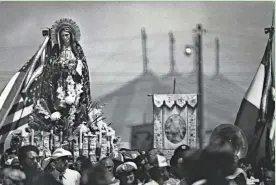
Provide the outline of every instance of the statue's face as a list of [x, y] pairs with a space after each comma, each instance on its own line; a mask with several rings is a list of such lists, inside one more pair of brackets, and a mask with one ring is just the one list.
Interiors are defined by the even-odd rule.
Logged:
[[62, 39], [64, 44], [69, 44], [70, 42], [70, 33], [66, 31], [62, 31], [61, 34], [61, 39]]

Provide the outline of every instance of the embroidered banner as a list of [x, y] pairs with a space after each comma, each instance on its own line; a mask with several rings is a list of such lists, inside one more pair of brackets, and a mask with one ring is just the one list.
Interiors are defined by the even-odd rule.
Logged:
[[176, 149], [179, 145], [185, 144], [193, 147], [197, 147], [197, 127], [196, 120], [197, 94], [153, 94], [153, 99], [154, 133], [154, 148], [162, 148], [166, 150], [172, 150]]

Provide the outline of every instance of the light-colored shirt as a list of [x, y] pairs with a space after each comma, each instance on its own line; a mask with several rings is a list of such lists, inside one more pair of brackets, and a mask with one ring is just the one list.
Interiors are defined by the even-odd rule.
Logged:
[[148, 182], [143, 185], [159, 185], [156, 181], [152, 180]]
[[74, 170], [68, 169], [67, 168], [63, 174], [61, 181], [63, 185], [80, 185], [80, 181], [81, 177], [80, 173]]
[[164, 185], [179, 185], [180, 183], [180, 179], [178, 179], [174, 177], [170, 177], [167, 181], [165, 181]]

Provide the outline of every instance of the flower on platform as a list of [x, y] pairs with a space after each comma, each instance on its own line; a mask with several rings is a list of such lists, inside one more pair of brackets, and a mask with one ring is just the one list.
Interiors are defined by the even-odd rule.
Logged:
[[48, 105], [43, 102], [45, 101], [40, 102], [42, 101], [38, 100], [36, 105], [35, 108], [38, 112], [39, 113], [44, 115], [45, 119], [48, 119], [50, 116], [50, 112], [47, 107], [44, 106]]
[[75, 83], [72, 76], [70, 75], [69, 75], [66, 80], [67, 83], [71, 85], [74, 84], [75, 84]]
[[74, 103], [75, 101], [75, 97], [73, 96], [68, 96], [65, 98], [65, 102], [70, 105]]
[[101, 120], [97, 122], [97, 124], [100, 130], [106, 130], [107, 128], [107, 124], [103, 121]]
[[55, 112], [51, 114], [51, 119], [52, 121], [56, 121], [60, 119], [61, 117], [61, 116], [60, 112]]
[[70, 84], [70, 85], [67, 86], [68, 89], [68, 93], [71, 93], [69, 92], [73, 93], [74, 92], [75, 94], [75, 87], [74, 89], [75, 86]]
[[69, 126], [70, 125], [72, 125], [72, 122], [74, 124], [76, 109], [76, 107], [74, 105], [70, 108], [69, 113], [68, 122], [70, 122]]
[[58, 96], [57, 97], [60, 101], [61, 106], [65, 104], [65, 99], [64, 101], [65, 96], [65, 92], [63, 90], [62, 86], [59, 86], [57, 89]]
[[77, 127], [81, 130], [79, 131], [82, 131], [82, 133], [86, 133], [90, 130], [89, 129], [86, 125], [82, 124]]
[[83, 89], [83, 85], [81, 84], [77, 84], [76, 86], [76, 90], [77, 94], [81, 94], [83, 92], [82, 87]]

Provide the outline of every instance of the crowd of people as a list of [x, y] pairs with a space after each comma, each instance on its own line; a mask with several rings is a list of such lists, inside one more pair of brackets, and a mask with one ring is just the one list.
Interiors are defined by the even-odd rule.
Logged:
[[274, 161], [265, 158], [261, 159], [255, 170], [253, 170], [249, 160], [245, 158], [240, 159], [235, 155], [230, 143], [226, 142], [220, 142], [216, 143], [211, 143], [203, 149], [192, 148], [186, 145], [179, 146], [174, 152], [173, 156], [169, 160], [165, 157], [163, 151], [159, 149], [153, 149], [149, 151], [134, 151], [126, 149], [121, 149], [117, 152], [114, 152], [108, 156], [101, 159], [96, 163], [92, 163], [86, 156], [80, 156], [74, 161], [71, 152], [61, 148], [55, 150], [52, 155], [41, 160], [39, 154], [38, 148], [34, 146], [30, 145], [23, 146], [16, 151], [10, 151], [5, 160], [2, 160], [1, 177], [1, 181], [2, 185], [139, 185], [143, 184], [148, 185], [240, 185], [251, 184], [272, 185], [275, 183], [274, 176]]

